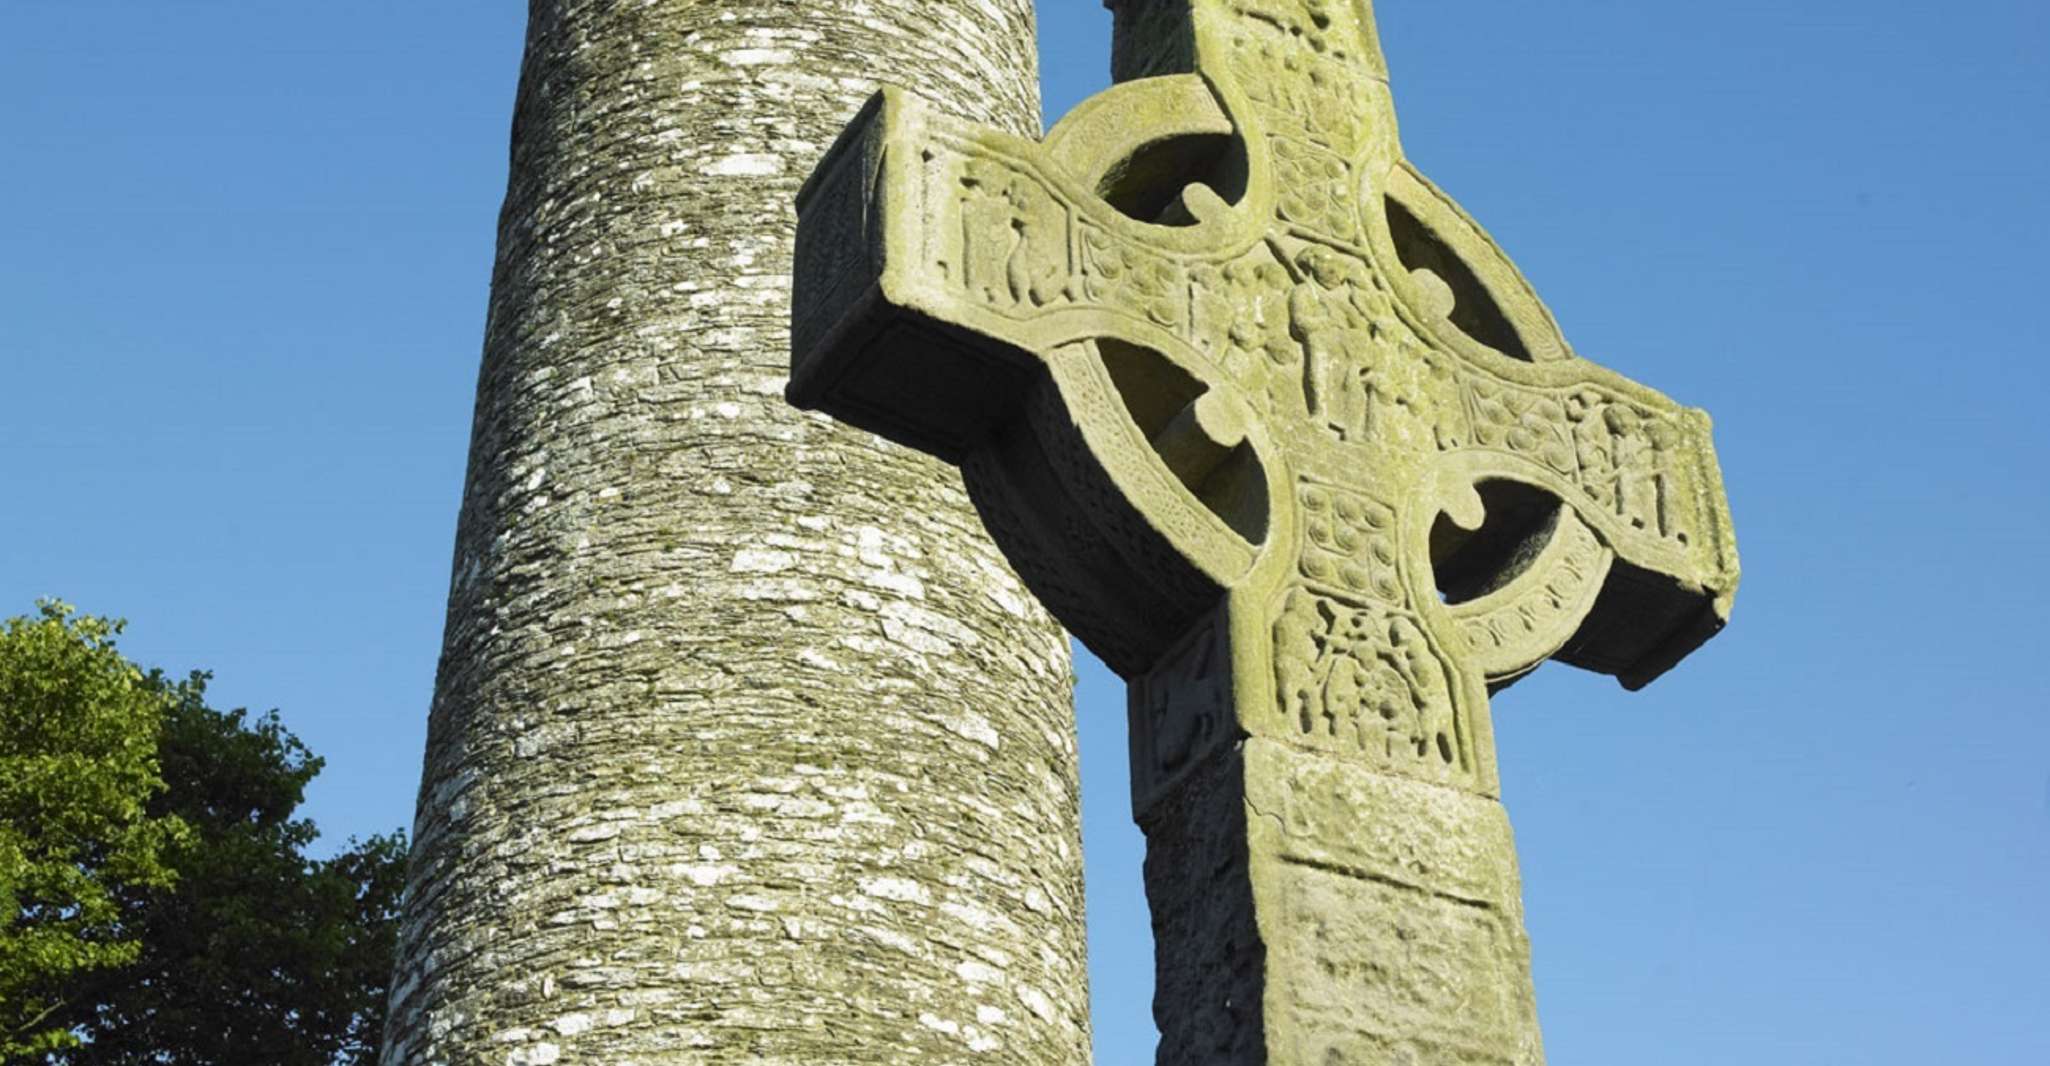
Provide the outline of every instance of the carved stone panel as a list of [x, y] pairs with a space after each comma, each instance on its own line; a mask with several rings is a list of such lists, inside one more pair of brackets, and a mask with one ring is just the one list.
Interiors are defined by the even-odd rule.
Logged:
[[1148, 673], [1131, 681], [1128, 688], [1134, 809], [1148, 809], [1163, 790], [1173, 786], [1187, 771], [1219, 745], [1235, 741], [1237, 732], [1233, 706], [1232, 663], [1226, 624], [1221, 611], [1205, 618]]

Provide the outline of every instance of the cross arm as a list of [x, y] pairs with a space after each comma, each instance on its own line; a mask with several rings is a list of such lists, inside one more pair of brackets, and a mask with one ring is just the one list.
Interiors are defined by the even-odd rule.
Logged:
[[[1113, 335], [1154, 347], [1173, 345], [1186, 317], [1186, 283], [1173, 256], [1257, 240], [1248, 212], [1231, 212], [1213, 194], [1156, 204], [1149, 196], [1191, 162], [1187, 152], [1218, 151], [1235, 133], [1204, 80], [1190, 74], [1121, 85], [1082, 104], [1042, 144], [945, 115], [906, 90], [888, 86], [871, 99], [826, 155], [799, 195], [792, 319], [793, 360], [788, 399], [957, 463], [986, 442], [1024, 395], [1026, 383], [1061, 346]], [[1209, 212], [1208, 226], [1143, 226], [1161, 212]], [[1142, 190], [1133, 203], [1124, 203], [1120, 188]]]
[[1632, 690], [1651, 682], [1725, 626], [1740, 577], [1729, 513], [1707, 414], [1582, 360], [1522, 368], [1519, 379], [1474, 374], [1461, 385], [1456, 444], [1432, 462], [1437, 521], [1423, 538], [1444, 603], [1441, 616], [1468, 649], [1464, 658], [1498, 687], [1551, 658], [1614, 676]]
[[873, 97], [835, 144], [800, 193], [792, 319], [793, 362], [788, 399], [957, 464], [982, 445], [1024, 394], [1048, 339], [1032, 313], [1046, 306], [1065, 276], [1066, 233], [1035, 233], [1053, 220], [1032, 216], [1049, 178], [1035, 164], [1036, 144], [940, 114], [907, 91], [891, 87]]
[[787, 397], [799, 407], [820, 410], [900, 443], [956, 461], [976, 444], [993, 406], [1003, 403], [1029, 356], [957, 329], [921, 304], [915, 272], [904, 269], [902, 248], [924, 244], [920, 180], [926, 110], [897, 89], [885, 89], [872, 98], [838, 139], [799, 193], [792, 313], [793, 362]]
[[[800, 193], [789, 400], [961, 466], [986, 523], [1035, 592], [1071, 631], [1123, 674], [1141, 669], [1249, 568], [1266, 534], [1272, 447], [1259, 448], [1242, 396], [1187, 344], [1188, 282], [1177, 255], [1257, 241], [1247, 214], [1212, 199], [1122, 202], [1120, 188], [1155, 189], [1157, 177], [1233, 132], [1203, 79], [1187, 75], [1120, 86], [1085, 104], [1041, 144], [944, 116], [903, 90], [885, 89], [864, 108]], [[1215, 210], [1205, 226], [1147, 226], [1134, 215]]]

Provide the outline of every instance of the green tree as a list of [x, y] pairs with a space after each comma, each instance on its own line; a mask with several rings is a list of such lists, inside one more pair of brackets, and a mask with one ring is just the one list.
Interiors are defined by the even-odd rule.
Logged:
[[151, 801], [165, 789], [156, 753], [167, 693], [117, 652], [121, 622], [77, 614], [66, 604], [44, 600], [37, 615], [13, 617], [0, 624], [0, 1061], [64, 1048], [76, 1039], [64, 1021], [79, 983], [136, 961], [143, 949], [121, 900], [131, 893], [167, 890], [174, 880], [165, 856], [187, 839], [179, 818]]
[[182, 682], [152, 679], [167, 699], [161, 745], [162, 775], [168, 786], [151, 804], [155, 813], [188, 823], [192, 833], [169, 851], [177, 885], [133, 888], [120, 893], [125, 925], [139, 934], [141, 953], [129, 964], [80, 981], [67, 1021], [86, 1041], [48, 1059], [63, 1066], [244, 1066], [313, 1066], [375, 1062], [382, 1031], [406, 847], [400, 835], [372, 837], [326, 860], [307, 857], [319, 834], [313, 822], [293, 816], [323, 763], [271, 713], [214, 710], [205, 703], [206, 674], [195, 673]]

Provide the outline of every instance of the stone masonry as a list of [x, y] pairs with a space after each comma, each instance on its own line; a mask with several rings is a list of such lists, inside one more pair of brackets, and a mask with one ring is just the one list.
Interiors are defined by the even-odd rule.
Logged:
[[913, 85], [940, 110], [1024, 136], [1039, 132], [1030, 0], [533, 0], [440, 668], [431, 715], [407, 911], [384, 1060], [387, 1065], [998, 1063], [1025, 1066], [1086, 1062], [1088, 1044], [1075, 755], [1067, 642], [986, 536], [954, 470], [932, 458], [783, 404], [797, 187], [881, 78]]

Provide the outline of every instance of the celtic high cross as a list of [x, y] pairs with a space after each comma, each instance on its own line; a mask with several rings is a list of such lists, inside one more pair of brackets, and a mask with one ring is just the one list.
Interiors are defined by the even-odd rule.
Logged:
[[1368, 0], [1115, 0], [1117, 86], [1082, 104], [1038, 144], [946, 117], [896, 89], [874, 99], [823, 161], [801, 196], [790, 399], [959, 464], [987, 525], [1034, 591], [1072, 632], [1128, 681], [1135, 814], [1148, 836], [1146, 877], [1156, 930], [1161, 1064], [1541, 1063], [1513, 847], [1498, 793], [1488, 696], [1549, 657], [1645, 685], [1722, 628], [1738, 581], [1733, 540], [1706, 416], [1575, 356], [1524, 279], [1479, 227], [1404, 158]]

